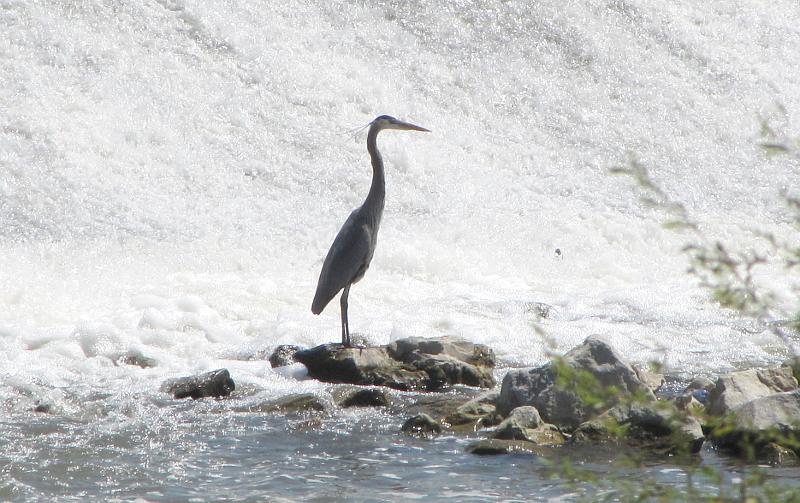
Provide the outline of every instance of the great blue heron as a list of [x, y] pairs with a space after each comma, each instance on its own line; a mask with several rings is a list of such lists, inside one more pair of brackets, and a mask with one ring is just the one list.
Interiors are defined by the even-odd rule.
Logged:
[[428, 132], [429, 130], [394, 118], [383, 114], [371, 122], [367, 138], [367, 149], [370, 155], [373, 169], [373, 175], [370, 190], [364, 203], [352, 212], [338, 233], [324, 261], [311, 309], [314, 314], [320, 314], [333, 297], [343, 289], [340, 302], [341, 309], [342, 343], [346, 348], [351, 346], [347, 312], [350, 286], [360, 280], [368, 269], [375, 250], [385, 199], [385, 182], [383, 161], [376, 145], [377, 134], [384, 129], [411, 130]]

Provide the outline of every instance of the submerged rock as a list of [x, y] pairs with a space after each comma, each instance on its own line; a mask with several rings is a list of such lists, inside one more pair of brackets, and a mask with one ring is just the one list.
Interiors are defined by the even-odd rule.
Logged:
[[324, 400], [320, 397], [312, 393], [299, 393], [288, 395], [261, 403], [233, 408], [236, 412], [259, 413], [271, 413], [298, 414], [328, 412], [331, 406]]
[[354, 407], [365, 407], [388, 406], [390, 401], [389, 398], [389, 394], [383, 389], [372, 388], [354, 391], [345, 396], [341, 402], [341, 407], [345, 408]]
[[544, 452], [543, 448], [532, 442], [521, 440], [513, 440], [492, 438], [477, 441], [470, 444], [465, 448], [466, 452], [477, 455], [494, 455], [517, 454], [539, 454]]
[[442, 427], [440, 423], [429, 415], [422, 413], [423, 414], [418, 414], [406, 420], [401, 429], [407, 434], [414, 436], [425, 438], [431, 438], [439, 435], [442, 431]]
[[753, 369], [736, 372], [720, 377], [709, 396], [708, 412], [713, 415], [721, 416], [729, 413], [739, 406], [753, 400], [774, 394], [798, 389], [798, 382], [793, 375], [791, 368], [786, 367], [767, 369]]
[[137, 351], [131, 351], [131, 352], [120, 354], [111, 359], [116, 366], [125, 365], [137, 366], [141, 368], [149, 368], [156, 367], [157, 363], [155, 359], [143, 355]]
[[175, 399], [189, 398], [197, 399], [207, 397], [227, 397], [235, 388], [235, 384], [231, 377], [228, 369], [219, 369], [210, 372], [194, 376], [167, 380], [161, 386], [160, 391], [172, 394]]
[[[501, 415], [508, 415], [514, 408], [525, 405], [532, 405], [538, 410], [544, 421], [568, 430], [572, 430], [595, 414], [603, 411], [603, 407], [585, 404], [573, 389], [558, 384], [558, 365], [552, 361], [540, 367], [526, 370], [513, 370], [507, 373], [503, 381], [497, 408]], [[606, 343], [594, 337], [588, 337], [582, 345], [571, 350], [562, 358], [562, 363], [569, 372], [575, 371], [577, 379], [582, 372], [588, 373], [598, 385], [606, 389], [613, 387], [615, 391], [614, 400], [624, 396], [640, 395], [644, 400], [655, 401], [655, 396], [646, 384], [641, 381], [632, 367], [627, 363]], [[613, 403], [603, 404], [609, 408]]]
[[328, 382], [367, 385], [379, 385], [401, 390], [424, 390], [435, 391], [454, 384], [482, 387], [494, 387], [492, 372], [495, 362], [493, 353], [488, 347], [450, 336], [428, 339], [415, 337], [399, 340], [386, 346], [358, 348], [346, 348], [339, 344], [327, 344], [297, 352], [294, 357], [306, 366], [311, 377]]
[[295, 354], [303, 348], [293, 345], [278, 345], [270, 356], [269, 359], [270, 364], [273, 368], [286, 366], [294, 364], [296, 361], [294, 357]]

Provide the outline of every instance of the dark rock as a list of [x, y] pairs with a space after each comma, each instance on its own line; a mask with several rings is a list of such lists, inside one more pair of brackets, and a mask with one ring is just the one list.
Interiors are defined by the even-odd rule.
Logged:
[[128, 353], [122, 354], [112, 359], [116, 366], [125, 365], [137, 366], [143, 368], [150, 368], [154, 367], [158, 364], [155, 359], [147, 357], [138, 352], [133, 351]]
[[33, 409], [34, 412], [39, 413], [49, 413], [53, 410], [50, 404], [39, 402], [37, 401]]
[[760, 457], [767, 463], [774, 466], [796, 466], [800, 464], [800, 456], [794, 451], [790, 449], [773, 442], [771, 442], [763, 447], [760, 452]]
[[326, 344], [309, 349], [297, 352], [295, 358], [306, 366], [311, 377], [327, 382], [367, 385], [379, 385], [401, 390], [413, 390], [426, 389], [428, 377], [427, 373], [391, 359], [385, 347], [353, 348], [346, 348], [339, 344]]
[[161, 391], [172, 394], [175, 399], [189, 398], [197, 399], [207, 397], [226, 397], [235, 389], [235, 385], [227, 369], [220, 369], [210, 372], [194, 376], [168, 380], [161, 385]]
[[[543, 366], [534, 369], [509, 371], [503, 381], [497, 408], [501, 415], [508, 415], [514, 408], [525, 405], [535, 406], [544, 421], [570, 431], [604, 409], [586, 405], [575, 392], [560, 386], [557, 382], [557, 366], [553, 361]], [[615, 393], [614, 400], [626, 396], [641, 395], [642, 399], [654, 401], [655, 397], [646, 384], [641, 381], [632, 367], [628, 364], [606, 343], [591, 336], [581, 345], [568, 352], [562, 359], [562, 364], [578, 373], [587, 372], [602, 387], [607, 389], [613, 386]], [[606, 408], [615, 404], [609, 403]]]
[[466, 448], [466, 452], [478, 455], [494, 455], [517, 454], [540, 454], [544, 452], [543, 448], [534, 443], [523, 440], [489, 439], [484, 439], [469, 444]]
[[717, 381], [713, 390], [709, 396], [708, 412], [713, 415], [722, 416], [727, 414], [737, 407], [758, 398], [765, 397], [777, 393], [795, 390], [798, 386], [797, 379], [793, 376], [790, 368], [786, 367], [767, 369], [752, 369], [733, 373], [720, 377]]
[[494, 355], [488, 347], [453, 337], [446, 336], [432, 339], [414, 338], [400, 340], [387, 346], [356, 348], [346, 348], [339, 344], [327, 344], [295, 353], [295, 359], [307, 366], [310, 376], [323, 381], [364, 385], [379, 385], [401, 390], [439, 390], [446, 386], [457, 384], [482, 387], [490, 387], [494, 385], [492, 374]]
[[286, 366], [296, 363], [294, 356], [295, 354], [303, 348], [293, 345], [278, 345], [269, 357], [269, 361], [272, 368]]
[[372, 388], [374, 389], [364, 389], [355, 391], [346, 396], [341, 403], [342, 408], [355, 407], [378, 406], [389, 406], [389, 395], [385, 390]]
[[454, 412], [446, 416], [444, 420], [453, 430], [462, 431], [476, 431], [481, 428], [498, 424], [501, 419], [496, 412], [496, 407], [492, 404], [475, 401], [470, 401], [458, 407]]
[[441, 424], [430, 416], [424, 413], [413, 416], [407, 420], [402, 427], [402, 431], [410, 435], [425, 438], [431, 438], [437, 436], [441, 433], [442, 428]]

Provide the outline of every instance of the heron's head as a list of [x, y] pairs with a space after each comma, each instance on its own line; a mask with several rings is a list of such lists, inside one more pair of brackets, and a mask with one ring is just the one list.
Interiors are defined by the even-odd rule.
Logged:
[[397, 119], [387, 115], [380, 115], [371, 122], [371, 125], [379, 130], [387, 129], [406, 130], [410, 130], [426, 132], [430, 132], [428, 129], [406, 122]]

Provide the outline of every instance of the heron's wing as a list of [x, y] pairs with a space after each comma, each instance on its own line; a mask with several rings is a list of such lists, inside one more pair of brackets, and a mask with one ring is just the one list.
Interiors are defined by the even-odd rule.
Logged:
[[352, 283], [361, 276], [368, 265], [370, 241], [369, 233], [359, 216], [359, 211], [355, 210], [349, 217], [337, 235], [325, 259], [320, 275], [315, 296], [312, 305], [313, 314], [319, 314], [335, 295], [346, 286]]

